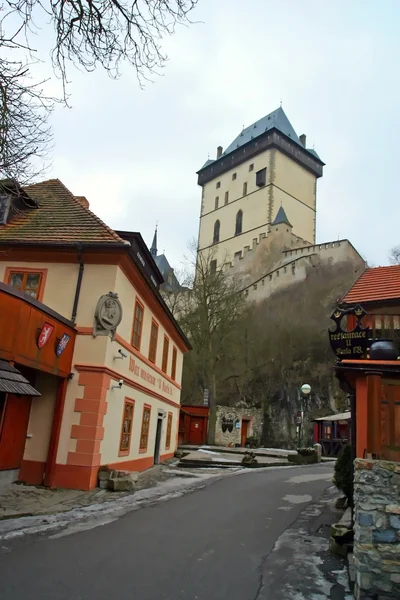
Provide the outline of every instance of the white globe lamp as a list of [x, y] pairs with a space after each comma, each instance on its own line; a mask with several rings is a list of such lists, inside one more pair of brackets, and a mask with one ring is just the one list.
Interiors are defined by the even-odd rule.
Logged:
[[300, 389], [300, 390], [304, 396], [308, 396], [311, 392], [311, 386], [308, 384], [303, 384]]

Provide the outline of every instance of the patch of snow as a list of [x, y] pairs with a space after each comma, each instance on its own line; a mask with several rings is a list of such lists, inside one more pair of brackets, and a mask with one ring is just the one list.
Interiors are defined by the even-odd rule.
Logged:
[[344, 588], [345, 592], [350, 592], [348, 573], [347, 569], [345, 567], [344, 569], [336, 571], [332, 571], [332, 573], [336, 576], [337, 582], [340, 585]]
[[[326, 580], [319, 568], [322, 563], [322, 561], [318, 554], [326, 549], [326, 540], [320, 537], [310, 535], [305, 529], [298, 528], [289, 529], [279, 537], [270, 556], [273, 561], [277, 559], [281, 552], [283, 560], [297, 566], [290, 578], [294, 581], [287, 581], [282, 588], [282, 599], [289, 600], [328, 600], [333, 584]], [[264, 579], [264, 585], [267, 590], [270, 583], [267, 575]], [[269, 574], [272, 579], [275, 577], [275, 573], [271, 572]], [[318, 589], [318, 594], [313, 591]]]
[[257, 449], [258, 451], [269, 452], [273, 452], [279, 454], [286, 454], [284, 455], [293, 454], [291, 455], [297, 454], [297, 451], [296, 450], [292, 450], [273, 448], [269, 448], [261, 447]]
[[310, 495], [304, 494], [306, 495], [287, 495], [281, 499], [292, 504], [298, 504], [310, 502], [312, 500], [312, 496]]
[[118, 517], [111, 518], [106, 518], [80, 523], [73, 524], [66, 529], [53, 535], [49, 536], [49, 539], [56, 539], [68, 536], [77, 533], [95, 528], [101, 526], [107, 525], [117, 520]]
[[290, 483], [297, 484], [306, 483], [319, 480], [328, 480], [332, 479], [333, 475], [331, 470], [324, 473], [299, 475], [294, 476], [287, 480], [286, 483]]

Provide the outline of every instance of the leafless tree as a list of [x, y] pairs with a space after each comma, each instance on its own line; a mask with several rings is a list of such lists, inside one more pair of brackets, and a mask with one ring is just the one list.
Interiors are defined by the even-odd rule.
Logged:
[[192, 264], [193, 281], [189, 291], [181, 297], [180, 308], [177, 317], [179, 322], [193, 345], [193, 351], [185, 356], [184, 377], [184, 393], [189, 393], [192, 397], [203, 393], [205, 388], [210, 390], [209, 404], [209, 418], [208, 443], [213, 444], [215, 440], [216, 410], [219, 383], [218, 366], [226, 357], [229, 336], [242, 315], [246, 304], [243, 295], [240, 291], [240, 284], [237, 277], [233, 278], [229, 275], [224, 261], [214, 268], [215, 253], [214, 249], [197, 254], [195, 245], [192, 249], [192, 256], [189, 260]]
[[51, 147], [52, 135], [48, 122], [48, 118], [54, 106], [54, 100], [45, 95], [42, 88], [43, 82], [29, 84], [29, 65], [18, 61], [14, 62], [0, 57], [0, 178], [16, 178], [21, 183], [25, 183], [42, 173]]
[[395, 265], [400, 264], [400, 245], [393, 247], [390, 251], [389, 256], [389, 260], [392, 265]]
[[31, 174], [30, 161], [32, 157], [46, 155], [51, 137], [47, 124], [49, 113], [54, 105], [54, 99], [47, 98], [42, 89], [42, 83], [29, 81], [29, 62], [36, 59], [35, 41], [37, 32], [36, 23], [46, 22], [45, 27], [53, 32], [49, 47], [54, 71], [61, 78], [63, 89], [62, 102], [67, 103], [68, 66], [73, 65], [90, 72], [101, 65], [111, 77], [118, 77], [121, 63], [127, 63], [133, 67], [141, 87], [154, 75], [159, 74], [168, 58], [161, 50], [161, 42], [163, 38], [174, 33], [177, 25], [189, 23], [189, 14], [199, 0], [100, 0], [3, 0], [0, 10], [0, 43], [1, 123], [0, 172], [7, 176], [22, 176], [26, 179]]

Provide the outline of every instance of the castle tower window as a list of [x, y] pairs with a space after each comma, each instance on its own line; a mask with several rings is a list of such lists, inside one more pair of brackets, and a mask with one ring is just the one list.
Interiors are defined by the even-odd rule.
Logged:
[[235, 233], [235, 235], [240, 235], [242, 232], [243, 212], [242, 210], [239, 210], [236, 216]]
[[259, 187], [265, 186], [266, 184], [266, 177], [267, 169], [265, 168], [257, 172], [256, 173], [256, 185]]
[[219, 205], [219, 197], [218, 195], [215, 199], [215, 210], [218, 209]]
[[220, 234], [220, 222], [221, 221], [217, 220], [214, 225], [213, 242], [214, 244], [219, 242]]
[[217, 260], [213, 259], [215, 260], [210, 261], [210, 272], [211, 274], [215, 274], [216, 273], [217, 265]]
[[237, 178], [237, 173], [233, 173], [232, 176], [232, 180], [236, 180]]
[[243, 196], [246, 196], [247, 194], [247, 182], [244, 182], [243, 185]]
[[228, 204], [229, 198], [229, 193], [227, 190], [225, 193], [225, 205]]

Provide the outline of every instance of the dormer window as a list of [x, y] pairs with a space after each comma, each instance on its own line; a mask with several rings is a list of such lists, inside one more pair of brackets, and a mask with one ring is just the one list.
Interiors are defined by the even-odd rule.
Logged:
[[31, 198], [19, 184], [14, 179], [4, 179], [0, 181], [0, 225], [7, 225], [14, 214], [19, 214], [24, 211], [38, 208], [38, 202]]

